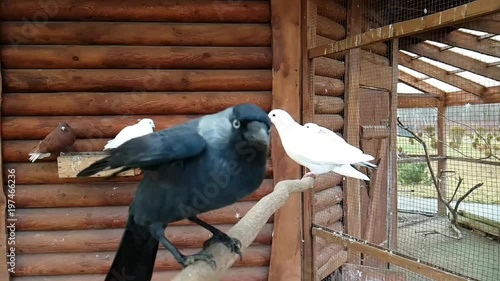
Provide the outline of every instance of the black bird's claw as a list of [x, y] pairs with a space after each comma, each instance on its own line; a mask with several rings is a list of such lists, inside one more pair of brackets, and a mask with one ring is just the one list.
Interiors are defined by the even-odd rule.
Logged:
[[214, 243], [220, 242], [230, 249], [231, 253], [235, 253], [239, 255], [241, 261], [242, 255], [241, 250], [242, 244], [240, 240], [236, 238], [233, 238], [225, 234], [223, 235], [215, 235], [211, 238], [208, 240], [204, 242], [203, 248], [204, 250]]
[[199, 261], [203, 261], [207, 263], [215, 270], [216, 268], [216, 263], [213, 258], [213, 255], [209, 253], [205, 253], [201, 252], [199, 253], [187, 256], [186, 255], [181, 263], [184, 268], [189, 266]]

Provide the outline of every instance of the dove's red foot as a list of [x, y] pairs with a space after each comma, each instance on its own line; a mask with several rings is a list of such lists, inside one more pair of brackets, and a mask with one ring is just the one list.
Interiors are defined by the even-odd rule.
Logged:
[[311, 172], [306, 172], [308, 173], [304, 174], [304, 178], [307, 177], [313, 177], [311, 178], [316, 179], [316, 175], [315, 174]]

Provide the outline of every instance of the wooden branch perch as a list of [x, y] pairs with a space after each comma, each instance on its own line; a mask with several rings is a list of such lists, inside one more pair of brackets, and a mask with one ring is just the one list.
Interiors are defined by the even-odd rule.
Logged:
[[[264, 197], [254, 205], [250, 211], [236, 224], [227, 232], [228, 235], [241, 241], [242, 245], [241, 249], [243, 256], [245, 250], [254, 240], [271, 215], [284, 205], [292, 192], [302, 192], [314, 187], [314, 180], [310, 177], [306, 177], [299, 180], [285, 180], [277, 183], [273, 192]], [[199, 262], [184, 269], [172, 281], [182, 281], [186, 280], [193, 281], [206, 281], [219, 280], [227, 269], [229, 269], [238, 258], [238, 255], [230, 252], [228, 248], [220, 243], [215, 243], [205, 250], [206, 252], [212, 254], [216, 263], [217, 267], [215, 271], [205, 262]]]

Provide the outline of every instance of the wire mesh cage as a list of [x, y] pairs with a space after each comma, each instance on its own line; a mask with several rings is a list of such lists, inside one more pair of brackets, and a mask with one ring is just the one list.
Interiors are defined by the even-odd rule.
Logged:
[[[500, 274], [500, 110], [500, 10], [475, 19], [419, 32], [393, 40], [379, 41], [348, 50], [310, 58], [309, 90], [305, 99], [306, 112], [304, 122], [314, 122], [329, 129], [374, 158], [371, 162], [379, 167], [373, 170], [358, 165], [357, 169], [368, 177], [369, 181], [343, 177], [337, 174], [322, 176], [316, 180], [313, 204], [313, 224], [318, 228], [353, 237], [373, 246], [402, 256], [408, 263], [393, 262], [379, 252], [356, 251], [337, 240], [333, 243], [317, 236], [314, 240], [315, 266], [319, 280], [441, 280], [442, 275], [451, 280], [497, 280]], [[432, 15], [478, 1], [438, 1], [316, 0], [308, 1], [308, 49], [335, 42], [388, 25]], [[416, 270], [414, 264], [425, 264], [440, 274]]]

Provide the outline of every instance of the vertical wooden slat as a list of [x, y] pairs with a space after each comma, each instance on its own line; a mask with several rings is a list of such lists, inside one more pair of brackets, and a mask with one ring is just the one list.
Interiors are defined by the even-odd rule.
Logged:
[[[352, 49], [347, 52], [345, 64], [346, 68], [345, 83], [346, 84], [345, 97], [344, 137], [348, 143], [359, 148], [359, 127], [360, 123], [359, 114], [359, 101], [360, 89], [359, 85], [360, 61], [360, 48]], [[345, 208], [345, 227], [347, 233], [355, 237], [361, 237], [361, 204], [360, 183], [358, 179], [348, 177], [344, 182]], [[361, 21], [360, 0], [351, 0], [348, 10], [348, 15], [347, 32], [348, 36], [352, 36], [361, 33]], [[349, 249], [348, 258], [348, 263], [360, 264], [360, 254]]]
[[[446, 170], [446, 143], [445, 120], [446, 109], [445, 105], [444, 98], [439, 101], [438, 105], [437, 122], [437, 139], [438, 137], [437, 143], [438, 157], [442, 157], [438, 162], [438, 176], [441, 175], [441, 172]], [[439, 188], [441, 192], [443, 198], [447, 198], [446, 195], [446, 181], [443, 176], [439, 182]], [[438, 214], [441, 216], [445, 216], [447, 211], [446, 207], [443, 203], [438, 200]]]
[[[271, 0], [271, 19], [273, 40], [272, 44], [273, 48], [273, 104], [272, 108], [279, 108], [287, 111], [296, 121], [301, 122], [300, 111], [301, 100], [299, 90], [300, 81], [301, 49], [301, 0]], [[278, 281], [290, 281], [301, 280], [301, 204], [301, 194], [295, 193], [290, 196], [286, 204], [275, 213], [274, 220], [274, 229], [269, 274], [269, 280]], [[301, 177], [301, 167], [287, 156], [281, 144], [277, 132], [273, 128], [272, 147], [273, 177], [275, 183], [287, 179], [296, 179]]]
[[[302, 35], [302, 88], [302, 117], [303, 123], [312, 122], [314, 111], [314, 84], [312, 84], [314, 72], [314, 61], [309, 59], [307, 55], [309, 48], [313, 47], [313, 41], [316, 35], [316, 17], [312, 16], [316, 14], [316, 8], [314, 0], [302, 0], [302, 21], [301, 25]], [[302, 280], [307, 281], [316, 281], [317, 277], [317, 268], [315, 262], [315, 240], [312, 234], [311, 230], [314, 214], [313, 201], [314, 191], [310, 189], [302, 193], [302, 229], [303, 233], [302, 262]]]
[[392, 86], [389, 95], [389, 106], [390, 110], [389, 119], [390, 134], [389, 138], [388, 161], [387, 190], [387, 233], [388, 237], [387, 242], [387, 247], [390, 249], [397, 249], [397, 108], [398, 104], [397, 93], [397, 87], [399, 74], [398, 65], [399, 43], [399, 39], [394, 39], [391, 43], [390, 61], [392, 68]]
[[[10, 280], [10, 275], [8, 271], [7, 262], [7, 250], [9, 247], [7, 244], [6, 213], [7, 199], [5, 193], [5, 188], [1, 188], [3, 189], [0, 195], [0, 246], [1, 250], [0, 265], [0, 280]], [[2, 81], [2, 72], [1, 61], [0, 64], [0, 125], [1, 121], [2, 112], [1, 108], [2, 106], [3, 88]], [[0, 180], [2, 184], [2, 187], [4, 187], [5, 185], [3, 177], [3, 162], [2, 155], [0, 152]], [[1, 129], [0, 132], [0, 151], [2, 148], [2, 140]]]

